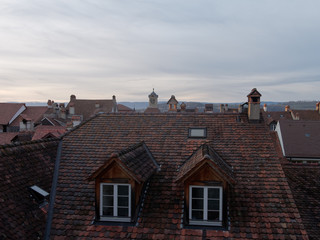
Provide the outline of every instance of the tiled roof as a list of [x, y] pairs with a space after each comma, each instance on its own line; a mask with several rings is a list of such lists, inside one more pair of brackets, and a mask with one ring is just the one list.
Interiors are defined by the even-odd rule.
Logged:
[[60, 126], [41, 125], [40, 125], [35, 128], [35, 132], [32, 138], [32, 140], [37, 140], [42, 139], [49, 135], [54, 137], [58, 137], [65, 133], [67, 131], [66, 127]]
[[113, 160], [122, 166], [124, 170], [134, 177], [138, 183], [144, 182], [149, 179], [149, 178], [159, 167], [157, 163], [150, 152], [148, 148], [143, 141], [139, 143], [134, 145], [133, 145], [128, 148], [117, 153], [112, 154], [110, 159], [91, 176], [91, 179], [93, 179], [101, 173]]
[[320, 158], [320, 126], [319, 121], [304, 121], [288, 120], [280, 121], [280, 127], [283, 145], [285, 152], [285, 157], [301, 157], [316, 158]]
[[298, 114], [300, 120], [309, 121], [319, 121], [320, 119], [320, 113], [318, 111], [314, 110], [292, 110], [293, 114], [296, 116]]
[[9, 144], [10, 144], [13, 139], [20, 133], [18, 132], [0, 132], [0, 145]]
[[180, 167], [179, 172], [176, 180], [180, 180], [184, 178], [189, 175], [190, 172], [192, 172], [197, 169], [203, 164], [207, 162], [209, 165], [211, 167], [224, 179], [230, 183], [235, 185], [236, 180], [232, 169], [209, 145], [205, 144], [204, 144]]
[[14, 116], [24, 105], [23, 103], [0, 103], [0, 125], [7, 125], [9, 122]]
[[[296, 206], [269, 132], [262, 123], [248, 123], [246, 116], [241, 115], [241, 121], [237, 121], [238, 114], [178, 114], [101, 114], [66, 134], [63, 139], [63, 144], [51, 232], [51, 238], [56, 239], [84, 238], [89, 239], [99, 238], [114, 239], [308, 239]], [[86, 179], [110, 157], [112, 152], [118, 152], [139, 141], [144, 141], [161, 167], [150, 179], [139, 218], [135, 225], [115, 224], [99, 224], [94, 222], [95, 216], [95, 183]], [[194, 228], [187, 227], [183, 224], [184, 208], [184, 187], [182, 182], [176, 182], [179, 167], [203, 144], [208, 144], [228, 165], [233, 167], [237, 182], [232, 189], [228, 198], [229, 227], [224, 229], [198, 227]], [[207, 127], [207, 138], [201, 139], [188, 138], [188, 131], [189, 127]]]
[[253, 88], [249, 94], [248, 93], [247, 97], [251, 96], [255, 96], [260, 97], [261, 95], [256, 88]]
[[20, 120], [21, 122], [21, 117], [24, 119], [28, 120], [32, 120], [35, 123], [40, 123], [41, 120], [46, 112], [48, 108], [45, 106], [28, 106], [24, 112], [23, 110], [23, 114], [19, 115], [22, 116], [16, 119], [12, 123], [13, 126], [19, 126]]
[[37, 141], [24, 144], [16, 144], [4, 146], [0, 146], [0, 235], [0, 239], [35, 239], [42, 238], [44, 231], [46, 215], [32, 197], [30, 197], [29, 187], [36, 185], [49, 193], [51, 184], [55, 159], [58, 145], [57, 141]]
[[264, 120], [268, 125], [274, 121], [276, 122], [282, 119], [292, 120], [291, 112], [287, 111], [267, 111], [269, 112], [262, 111], [262, 115], [264, 119]]
[[[75, 115], [82, 115], [84, 121], [88, 119], [95, 114], [99, 112], [103, 112], [108, 113], [112, 112], [113, 108], [113, 100], [94, 100], [78, 99], [74, 99], [67, 107], [68, 110], [71, 103], [74, 104], [75, 111]], [[96, 104], [100, 106], [97, 109]]]
[[143, 112], [146, 113], [160, 113], [160, 110], [157, 108], [153, 108], [149, 107]]
[[320, 233], [320, 169], [320, 165], [308, 164], [300, 164], [288, 163], [283, 165], [283, 169], [287, 178], [297, 206], [310, 239], [319, 239]]
[[122, 104], [117, 104], [117, 108], [118, 112], [133, 112], [134, 110]]

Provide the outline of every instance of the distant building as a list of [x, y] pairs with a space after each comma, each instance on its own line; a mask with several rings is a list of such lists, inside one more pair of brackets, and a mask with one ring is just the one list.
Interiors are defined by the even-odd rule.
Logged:
[[143, 112], [145, 113], [160, 113], [160, 111], [158, 107], [158, 95], [154, 92], [154, 88], [152, 92], [148, 97], [149, 97], [149, 104], [148, 108]]

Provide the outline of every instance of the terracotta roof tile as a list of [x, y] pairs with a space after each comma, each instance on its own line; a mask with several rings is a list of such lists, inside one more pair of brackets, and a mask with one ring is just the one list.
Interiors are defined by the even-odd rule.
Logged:
[[11, 120], [18, 111], [20, 109], [24, 106], [26, 106], [22, 103], [0, 103], [0, 125], [8, 125], [10, 120]]
[[46, 209], [47, 205], [40, 206], [30, 195], [29, 187], [36, 185], [48, 192], [50, 192], [52, 178], [55, 159], [58, 145], [57, 141], [39, 141], [22, 144], [15, 144], [4, 146], [0, 146], [0, 205], [0, 225], [1, 239], [37, 239], [43, 237], [46, 218]]
[[179, 172], [176, 180], [180, 180], [196, 169], [202, 164], [208, 162], [211, 167], [216, 171], [226, 180], [231, 184], [235, 184], [235, 177], [232, 169], [209, 145], [205, 144], [201, 146], [200, 146], [198, 150], [179, 168]]
[[[119, 239], [133, 239], [137, 238], [160, 239], [199, 239], [214, 238], [221, 239], [225, 238], [236, 239], [244, 238], [263, 239], [277, 239], [286, 238], [307, 239], [303, 224], [284, 173], [278, 158], [271, 136], [263, 123], [248, 123], [246, 116], [241, 116], [242, 122], [235, 121], [238, 114], [178, 114], [102, 114], [97, 116], [64, 136], [57, 189], [51, 233], [51, 238], [86, 238], [90, 239], [100, 237]], [[119, 152], [127, 147], [143, 140], [162, 169], [156, 173], [150, 178], [143, 204], [137, 223], [133, 226], [127, 226], [120, 224], [116, 226], [95, 224], [95, 183], [86, 179], [110, 157], [112, 152]], [[176, 181], [179, 167], [204, 143], [214, 149], [224, 162], [233, 168], [237, 183], [230, 192], [228, 209], [230, 222], [228, 229], [191, 229], [186, 227], [183, 222], [184, 212], [184, 184]], [[207, 127], [207, 139], [188, 139], [188, 131], [189, 127]]]
[[299, 164], [287, 163], [283, 164], [283, 168], [291, 189], [304, 224], [306, 230], [309, 235], [310, 239], [318, 239], [320, 235], [320, 170], [320, 164]]
[[67, 131], [66, 127], [60, 126], [41, 125], [40, 125], [35, 128], [35, 132], [32, 138], [32, 140], [39, 140], [48, 137], [58, 137], [62, 135]]

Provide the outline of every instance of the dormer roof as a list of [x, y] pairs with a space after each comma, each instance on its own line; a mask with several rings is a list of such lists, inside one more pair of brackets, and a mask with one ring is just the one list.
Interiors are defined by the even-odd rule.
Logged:
[[222, 178], [229, 183], [233, 185], [236, 183], [235, 177], [232, 168], [220, 157], [216, 151], [207, 144], [203, 144], [192, 154], [190, 158], [186, 160], [186, 162], [179, 168], [179, 172], [177, 176], [176, 181], [183, 181], [185, 180], [194, 173], [198, 171], [201, 167], [207, 164]]
[[167, 104], [178, 104], [178, 102], [173, 94], [169, 100], [168, 100]]
[[144, 142], [139, 143], [131, 146], [117, 153], [113, 153], [107, 161], [96, 171], [89, 177], [89, 180], [93, 180], [105, 173], [105, 171], [112, 163], [116, 163], [129, 175], [136, 181], [139, 183], [144, 182], [156, 171], [159, 169], [159, 165], [155, 160], [150, 151]]
[[256, 88], [253, 88], [249, 94], [248, 93], [247, 97], [261, 97], [262, 96], [258, 91]]

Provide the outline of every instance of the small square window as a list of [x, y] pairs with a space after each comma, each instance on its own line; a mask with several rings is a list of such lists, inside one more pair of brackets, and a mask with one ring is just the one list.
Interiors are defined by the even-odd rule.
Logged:
[[131, 218], [131, 186], [128, 184], [121, 184], [101, 183], [100, 188], [100, 219], [103, 221], [111, 221], [130, 222]]
[[206, 128], [189, 128], [189, 137], [194, 138], [205, 138], [207, 137], [207, 133]]

